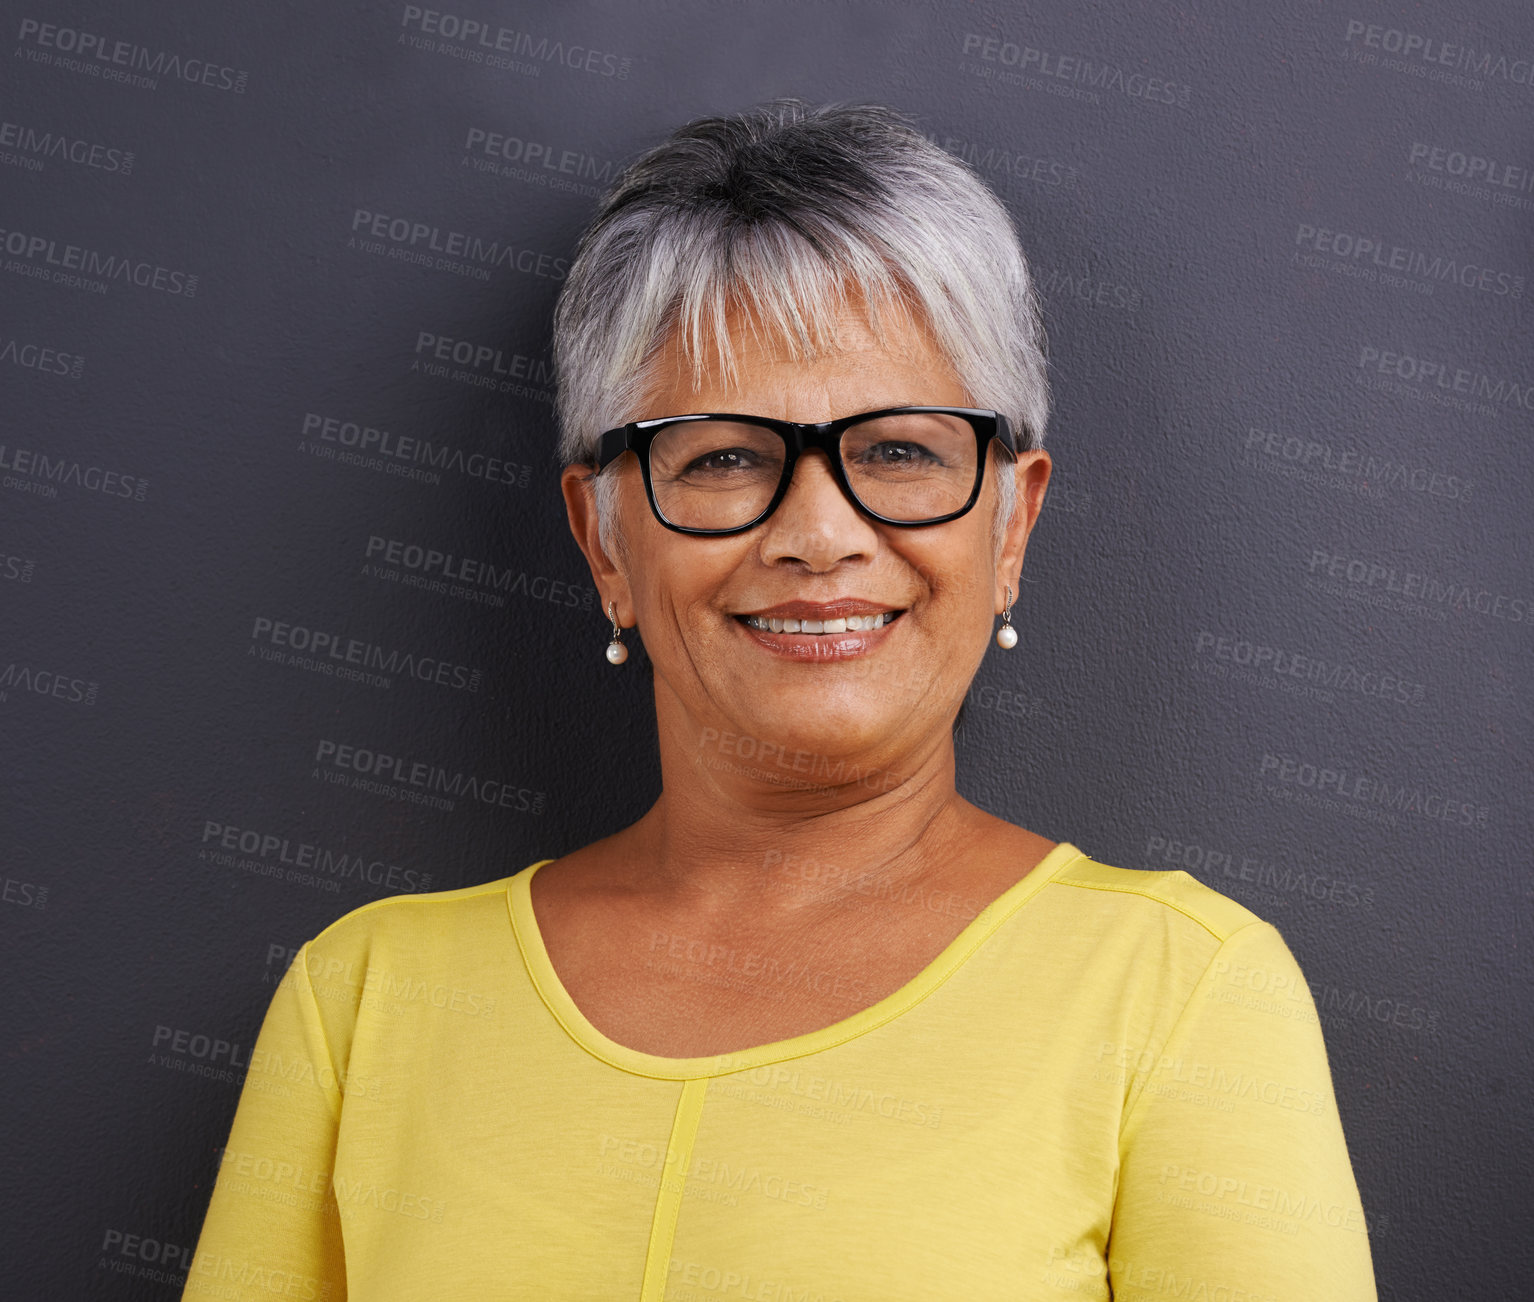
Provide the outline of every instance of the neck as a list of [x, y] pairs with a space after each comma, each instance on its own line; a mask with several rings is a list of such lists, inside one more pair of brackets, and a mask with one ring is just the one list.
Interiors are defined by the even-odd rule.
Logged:
[[624, 836], [634, 838], [625, 857], [657, 900], [706, 914], [746, 911], [754, 918], [809, 918], [882, 891], [921, 881], [935, 865], [962, 853], [984, 815], [955, 791], [952, 732], [946, 725], [863, 754], [785, 737], [775, 742], [699, 723], [663, 690], [656, 691], [663, 790], [655, 805]]

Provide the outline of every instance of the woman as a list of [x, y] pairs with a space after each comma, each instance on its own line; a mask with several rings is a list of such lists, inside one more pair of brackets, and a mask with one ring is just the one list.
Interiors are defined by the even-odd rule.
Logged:
[[608, 660], [624, 662], [623, 629], [642, 628], [653, 673], [664, 794], [633, 827], [502, 880], [460, 890], [380, 900], [348, 914], [305, 945], [273, 1000], [255, 1052], [187, 1287], [187, 1296], [391, 1299], [765, 1299], [1374, 1298], [1369, 1248], [1312, 999], [1277, 930], [1186, 874], [1119, 870], [982, 812], [955, 792], [952, 726], [1001, 612], [1000, 647], [1013, 646], [1012, 599], [1048, 480], [1045, 367], [1030, 277], [1005, 211], [972, 173], [886, 110], [779, 104], [690, 125], [626, 171], [583, 240], [556, 316], [565, 504], [612, 623]]

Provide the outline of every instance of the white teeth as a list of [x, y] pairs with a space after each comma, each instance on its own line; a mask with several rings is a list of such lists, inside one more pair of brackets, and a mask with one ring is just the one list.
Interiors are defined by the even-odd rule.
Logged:
[[765, 631], [781, 633], [831, 634], [852, 631], [874, 630], [887, 624], [893, 619], [896, 612], [884, 612], [879, 614], [820, 620], [768, 617], [754, 615], [746, 616], [745, 621], [750, 626]]

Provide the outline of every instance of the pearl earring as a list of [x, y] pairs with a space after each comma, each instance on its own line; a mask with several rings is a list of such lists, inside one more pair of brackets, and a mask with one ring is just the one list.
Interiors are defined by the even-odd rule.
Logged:
[[995, 638], [996, 644], [1003, 649], [1010, 649], [1014, 647], [1018, 640], [1017, 630], [1010, 623], [1010, 612], [1012, 604], [1012, 593], [1009, 585], [1006, 585], [1006, 599], [1002, 616], [1003, 623], [996, 633]]
[[625, 662], [628, 656], [628, 648], [621, 643], [620, 638], [621, 629], [615, 615], [615, 602], [609, 602], [608, 614], [613, 626], [612, 638], [606, 649], [606, 657], [610, 663], [616, 666]]

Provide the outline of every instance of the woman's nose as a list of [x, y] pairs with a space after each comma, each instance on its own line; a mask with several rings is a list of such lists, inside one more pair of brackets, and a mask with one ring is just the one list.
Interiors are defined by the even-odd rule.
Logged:
[[764, 559], [790, 556], [815, 564], [824, 564], [852, 554], [871, 552], [878, 542], [872, 523], [839, 485], [824, 451], [812, 449], [800, 454], [783, 500], [765, 523], [769, 531], [764, 541]]

